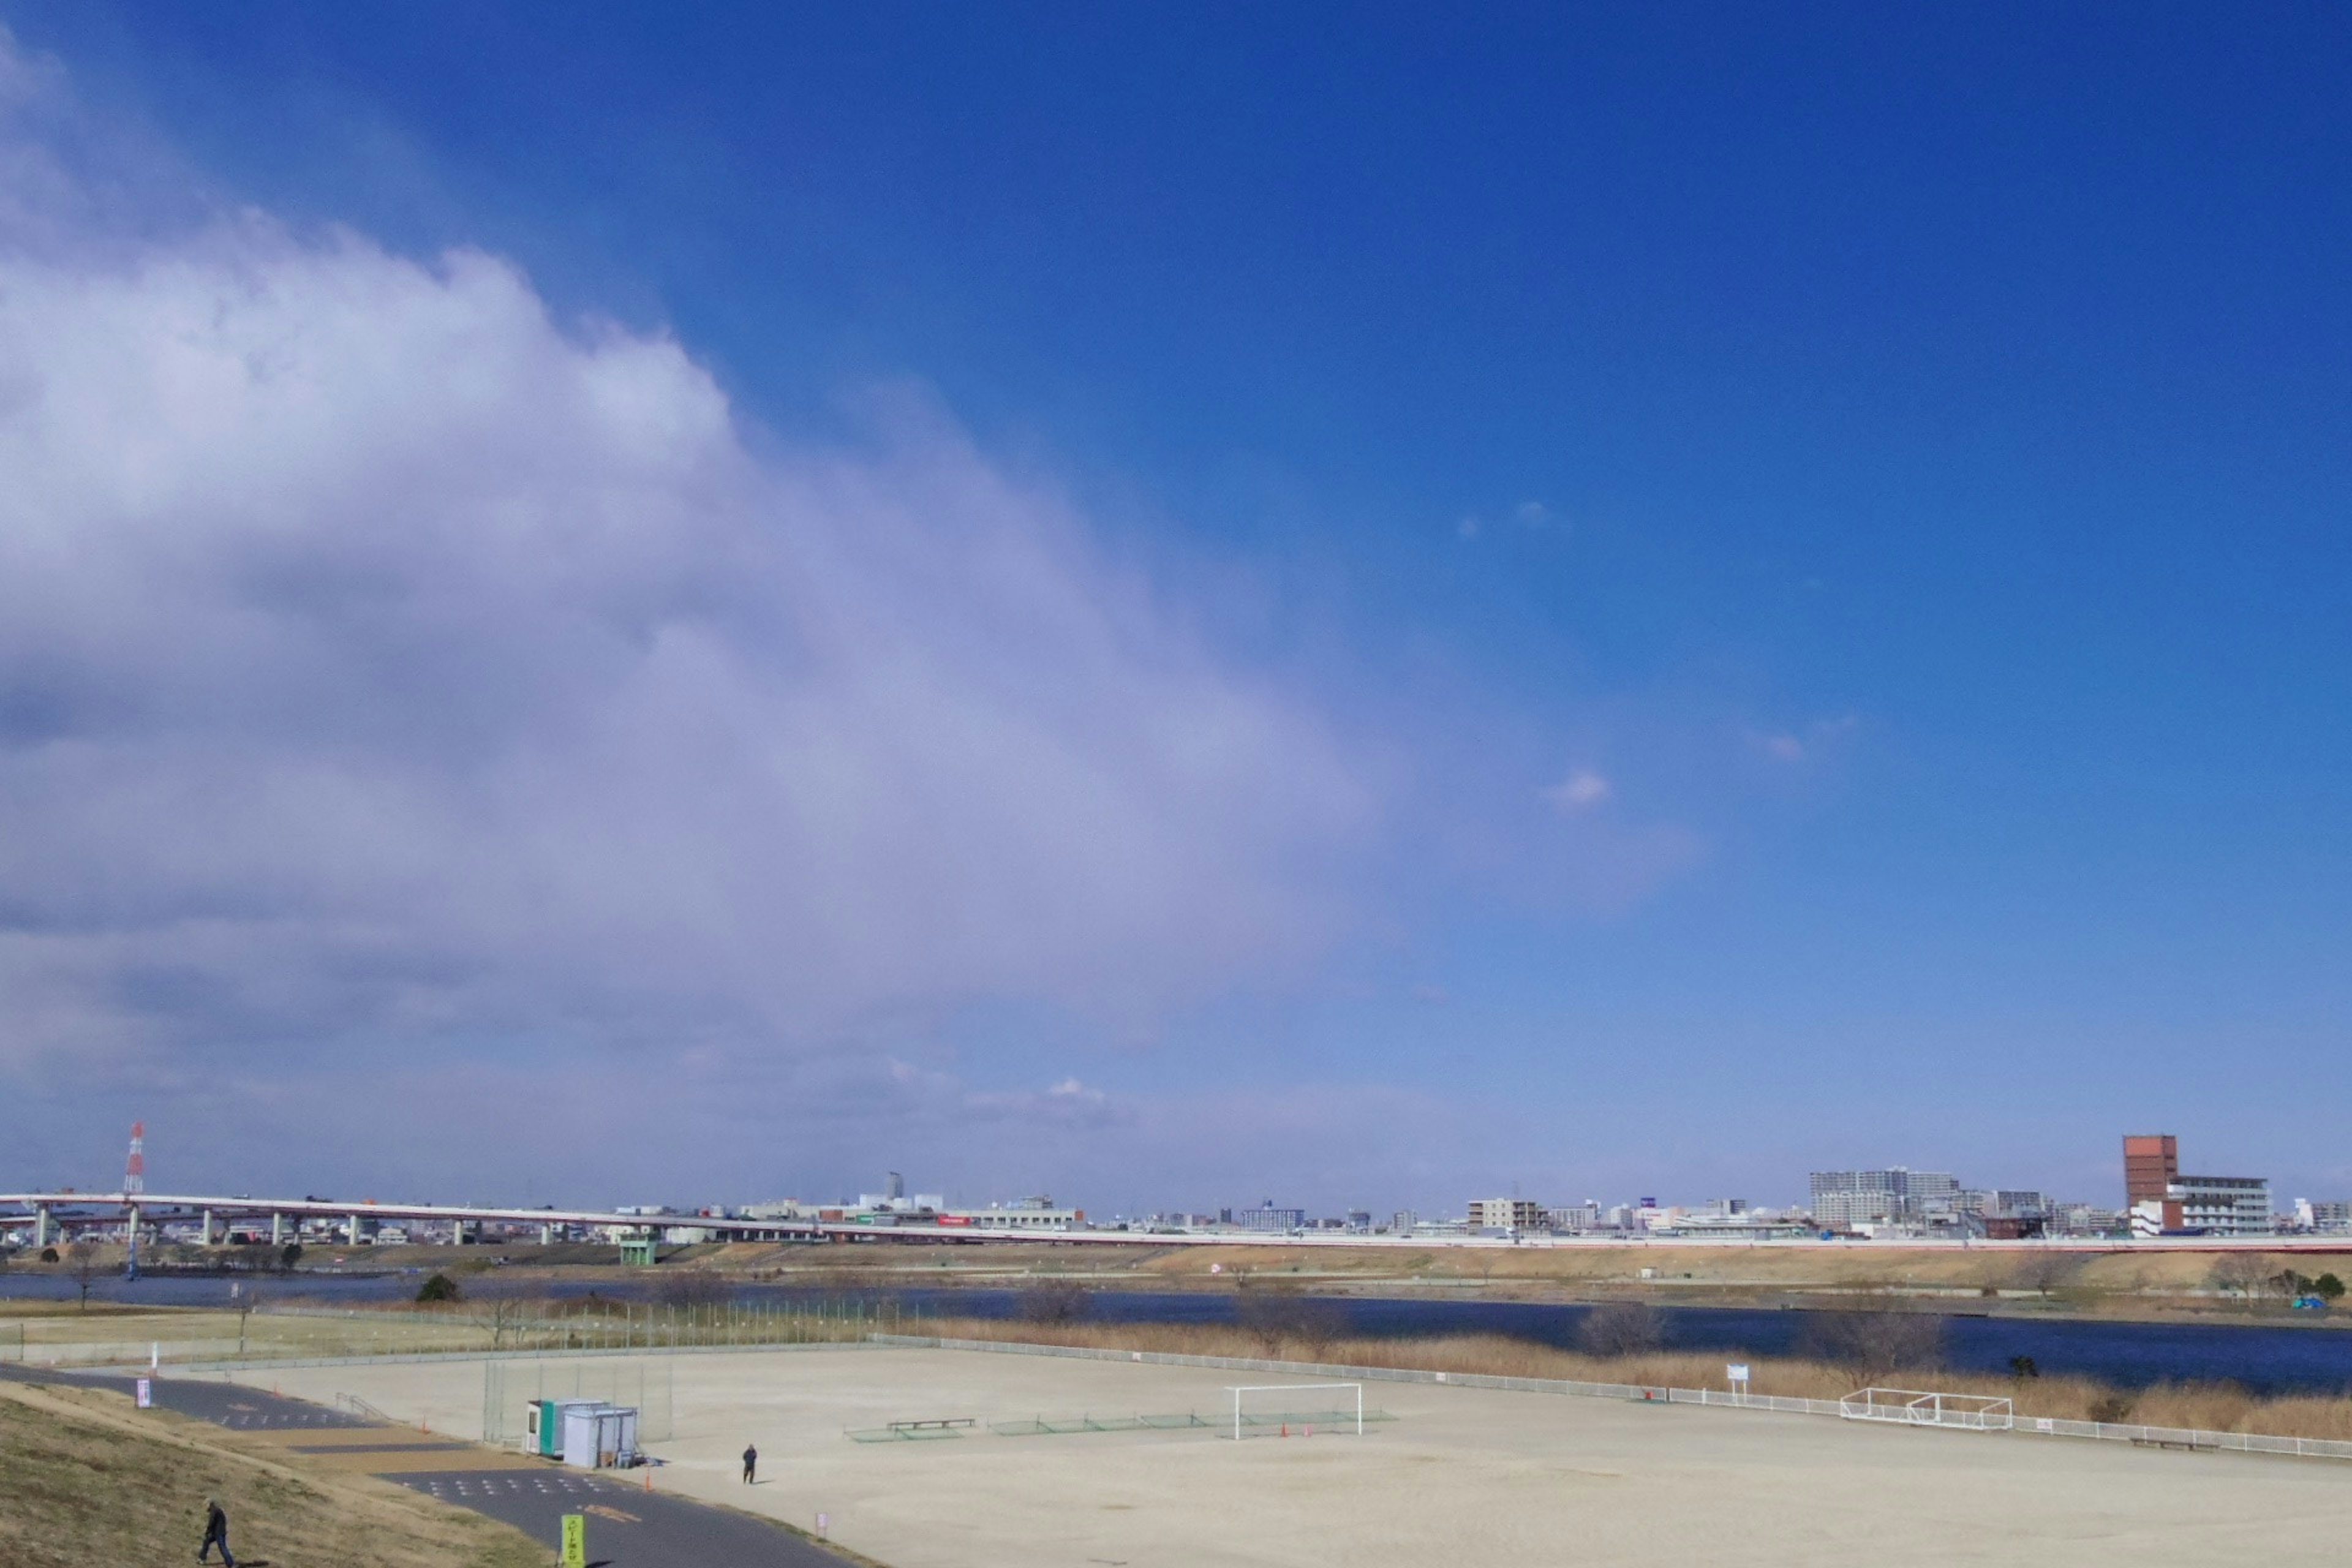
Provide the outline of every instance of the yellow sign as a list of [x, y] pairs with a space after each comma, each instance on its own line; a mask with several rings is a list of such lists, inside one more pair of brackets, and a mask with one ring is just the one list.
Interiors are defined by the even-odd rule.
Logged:
[[584, 1516], [576, 1512], [562, 1516], [562, 1540], [561, 1563], [562, 1568], [586, 1568], [586, 1555], [584, 1541]]

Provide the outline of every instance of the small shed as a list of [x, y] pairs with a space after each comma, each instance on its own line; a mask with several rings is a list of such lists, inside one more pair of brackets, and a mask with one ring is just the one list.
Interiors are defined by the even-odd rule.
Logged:
[[635, 1461], [639, 1414], [635, 1408], [585, 1402], [566, 1405], [562, 1411], [562, 1458], [566, 1467], [600, 1469]]

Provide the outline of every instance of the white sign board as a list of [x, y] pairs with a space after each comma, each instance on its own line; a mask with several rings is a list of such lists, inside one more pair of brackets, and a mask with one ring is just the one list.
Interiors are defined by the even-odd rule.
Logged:
[[152, 1384], [150, 1379], [142, 1377], [136, 1380], [136, 1404], [138, 1408], [146, 1409], [152, 1407]]
[[1736, 1384], [1745, 1384], [1749, 1381], [1750, 1373], [1749, 1364], [1745, 1363], [1727, 1363], [1727, 1380]]

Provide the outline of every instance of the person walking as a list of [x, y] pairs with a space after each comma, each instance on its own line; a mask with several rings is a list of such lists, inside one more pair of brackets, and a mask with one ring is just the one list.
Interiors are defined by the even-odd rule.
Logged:
[[215, 1546], [218, 1547], [222, 1562], [228, 1568], [236, 1568], [235, 1560], [229, 1549], [226, 1511], [216, 1498], [206, 1498], [206, 1518], [204, 1538], [198, 1554], [198, 1562], [208, 1562], [208, 1554]]
[[753, 1484], [758, 1456], [756, 1447], [748, 1445], [742, 1455], [742, 1480], [744, 1484]]

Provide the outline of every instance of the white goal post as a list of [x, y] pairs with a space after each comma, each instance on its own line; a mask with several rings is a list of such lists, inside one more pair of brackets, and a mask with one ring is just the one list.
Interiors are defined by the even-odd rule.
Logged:
[[[1317, 1420], [1344, 1426], [1351, 1421], [1357, 1436], [1364, 1434], [1363, 1384], [1360, 1383], [1323, 1383], [1267, 1385], [1229, 1385], [1225, 1391], [1232, 1396], [1231, 1436], [1237, 1440], [1244, 1436], [1250, 1427], [1304, 1426], [1310, 1427]], [[1297, 1407], [1295, 1402], [1285, 1398], [1276, 1410], [1245, 1408], [1246, 1395], [1293, 1394], [1310, 1393], [1342, 1394], [1342, 1400], [1309, 1409]]]
[[1839, 1412], [1844, 1418], [1968, 1430], [2010, 1430], [2013, 1425], [2012, 1401], [2000, 1397], [1870, 1386], [1842, 1398]]

